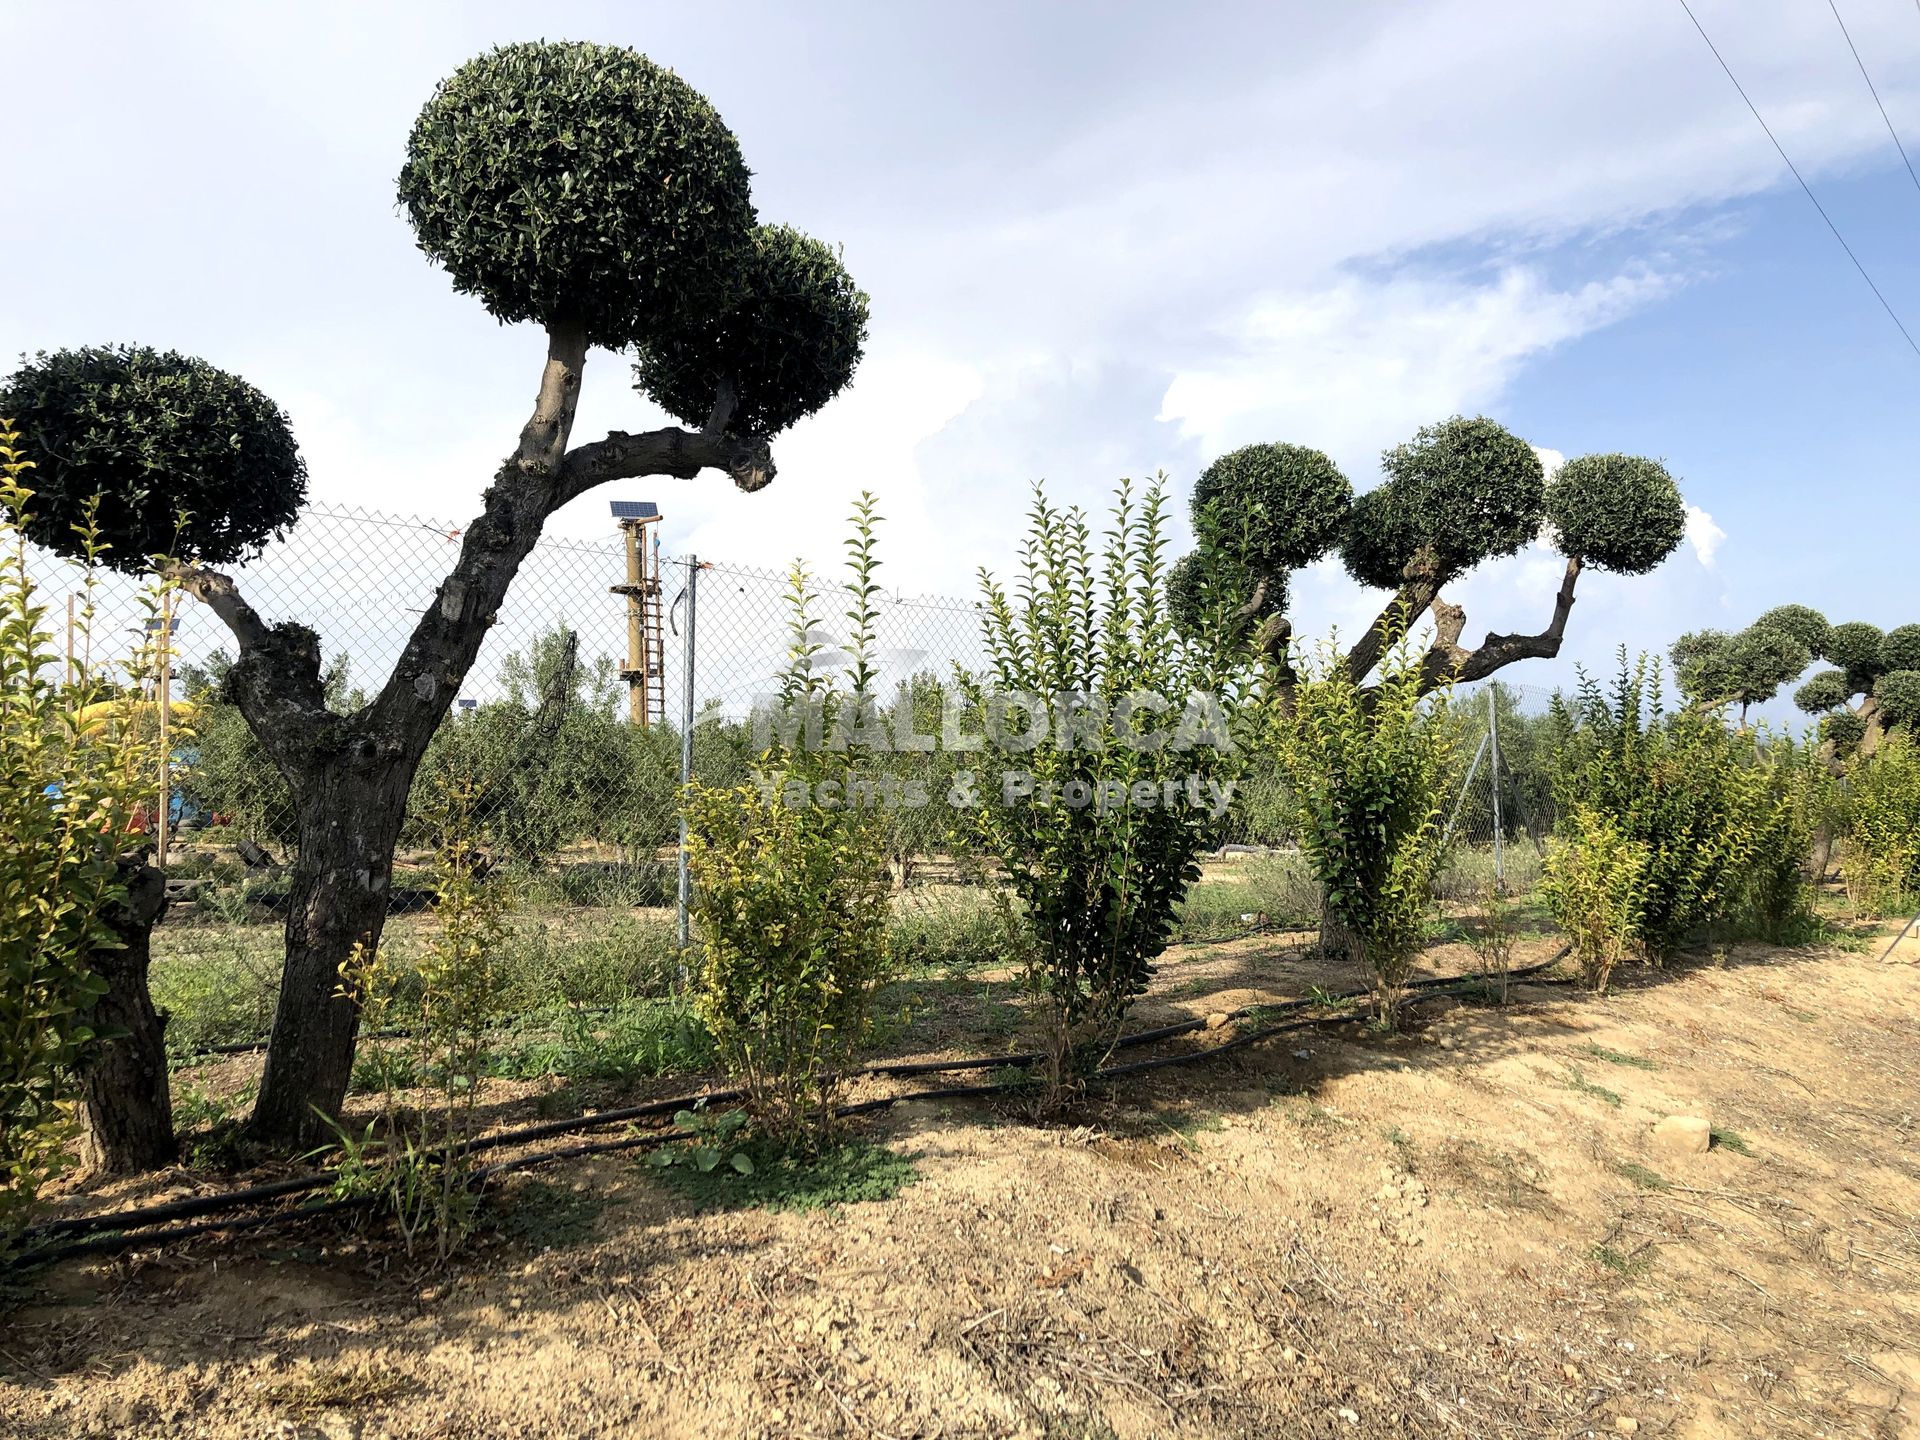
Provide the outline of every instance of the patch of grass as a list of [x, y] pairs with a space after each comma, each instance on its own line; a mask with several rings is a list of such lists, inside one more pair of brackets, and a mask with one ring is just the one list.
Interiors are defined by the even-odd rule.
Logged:
[[597, 1218], [607, 1206], [604, 1197], [591, 1189], [578, 1189], [538, 1179], [524, 1179], [503, 1197], [505, 1204], [495, 1220], [501, 1234], [535, 1249], [563, 1249], [581, 1245], [592, 1238]]
[[557, 1031], [503, 1044], [493, 1054], [488, 1072], [499, 1077], [523, 1080], [557, 1076], [573, 1081], [621, 1083], [707, 1069], [715, 1055], [709, 1034], [687, 1007], [674, 1001], [631, 1000], [602, 1012], [564, 1011], [557, 1018]]
[[803, 1213], [858, 1203], [889, 1200], [920, 1177], [913, 1158], [857, 1138], [849, 1138], [809, 1155], [787, 1151], [762, 1138], [742, 1147], [754, 1167], [745, 1175], [724, 1164], [704, 1173], [693, 1166], [646, 1167], [646, 1173], [690, 1199], [701, 1210], [759, 1208]]
[[1610, 1245], [1602, 1244], [1594, 1247], [1589, 1253], [1589, 1258], [1600, 1267], [1627, 1278], [1638, 1278], [1650, 1272], [1652, 1265], [1652, 1258], [1645, 1250], [1629, 1254]]
[[1559, 1082], [1565, 1087], [1584, 1096], [1599, 1100], [1613, 1108], [1619, 1108], [1623, 1103], [1623, 1098], [1619, 1093], [1588, 1080], [1578, 1066], [1569, 1064]]
[[1715, 1148], [1725, 1149], [1750, 1158], [1753, 1153], [1748, 1141], [1737, 1131], [1715, 1127], [1710, 1132], [1711, 1145]]
[[1581, 1051], [1592, 1058], [1610, 1064], [1647, 1071], [1656, 1071], [1661, 1068], [1658, 1063], [1652, 1060], [1589, 1042], [1580, 1047]]
[[1616, 1163], [1613, 1167], [1618, 1174], [1631, 1181], [1640, 1188], [1651, 1191], [1662, 1192], [1671, 1190], [1671, 1183], [1656, 1172], [1636, 1162], [1627, 1161]]

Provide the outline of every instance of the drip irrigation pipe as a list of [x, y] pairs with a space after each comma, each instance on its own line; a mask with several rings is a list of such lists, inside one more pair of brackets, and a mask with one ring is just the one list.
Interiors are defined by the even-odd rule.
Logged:
[[[368, 1203], [370, 1197], [356, 1197], [274, 1214], [153, 1228], [325, 1188], [335, 1180], [329, 1173], [290, 1177], [236, 1190], [109, 1214], [50, 1221], [23, 1234], [25, 1242], [92, 1236], [65, 1244], [26, 1249], [6, 1266], [22, 1270], [65, 1258], [154, 1246], [207, 1233], [255, 1228], [281, 1220], [336, 1213]], [[743, 1091], [732, 1088], [552, 1121], [475, 1138], [460, 1148], [463, 1156], [670, 1114], [700, 1104], [742, 1099]], [[1281, 1021], [1199, 1050], [1101, 1068], [1089, 1079], [1100, 1081], [1203, 1060], [1294, 1030], [1347, 1022], [1351, 1016], [1337, 1013]], [[674, 1129], [544, 1151], [483, 1167], [469, 1182], [481, 1186], [499, 1175], [569, 1159], [649, 1147], [684, 1137]], [[849, 1072], [849, 1078], [947, 1073], [991, 1067], [1029, 1065], [1041, 1058], [1037, 1052], [949, 1061], [884, 1063]], [[874, 1098], [837, 1108], [837, 1118], [880, 1112], [902, 1102], [974, 1098], [1006, 1092], [1004, 1084], [988, 1083]], [[1244, 1006], [1227, 1013], [1230, 1021], [1259, 1014], [1295, 1016], [1308, 1009], [1349, 1003], [1370, 996], [1370, 987], [1331, 995]], [[1419, 978], [1403, 988], [1417, 993], [1404, 1004], [1414, 1006], [1485, 978], [1476, 974]], [[1125, 1036], [1114, 1045], [1115, 1052], [1205, 1029], [1208, 1021], [1197, 1018]], [[1553, 957], [1508, 973], [1509, 981], [1536, 975], [1564, 959], [1570, 947], [1563, 946]]]

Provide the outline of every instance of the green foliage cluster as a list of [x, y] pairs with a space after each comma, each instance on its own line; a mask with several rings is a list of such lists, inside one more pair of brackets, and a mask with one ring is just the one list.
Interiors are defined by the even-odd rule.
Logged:
[[[0, 832], [6, 839], [0, 850], [0, 1250], [30, 1217], [43, 1187], [67, 1165], [75, 1073], [97, 1043], [88, 1015], [106, 988], [90, 964], [93, 954], [122, 944], [111, 923], [113, 907], [126, 897], [116, 861], [158, 761], [150, 727], [142, 725], [137, 694], [153, 656], [138, 652], [122, 673], [62, 659], [28, 573], [25, 548], [36, 492], [27, 483], [34, 464], [12, 423], [0, 419]], [[81, 510], [75, 549], [89, 562], [99, 559], [100, 542], [89, 505]], [[81, 624], [92, 625], [93, 566], [89, 563]], [[157, 591], [147, 591], [145, 608], [157, 611]]]
[[1659, 565], [1679, 545], [1685, 531], [1685, 511], [1675, 479], [1662, 463], [1647, 458], [1610, 453], [1576, 457], [1565, 462], [1546, 488], [1544, 512], [1563, 553], [1604, 570], [1629, 575], [1645, 574]]
[[871, 664], [877, 596], [874, 501], [864, 495], [855, 510], [849, 556], [853, 664], [847, 677], [820, 665], [814, 590], [804, 569], [796, 565], [790, 584], [791, 642], [779, 698], [787, 714], [817, 714], [839, 745], [808, 745], [804, 727], [791, 743], [775, 734], [750, 783], [730, 789], [695, 780], [684, 799], [698, 951], [697, 1008], [724, 1060], [746, 1088], [756, 1117], [771, 1135], [814, 1142], [834, 1127], [833, 1109], [844, 1072], [871, 1029], [876, 992], [892, 975], [884, 823], [877, 810], [862, 805], [814, 803], [823, 792], [848, 799], [869, 749], [860, 740], [862, 727], [874, 723]]
[[641, 387], [670, 413], [691, 424], [704, 425], [723, 384], [732, 385], [736, 402], [727, 427], [738, 434], [774, 435], [822, 407], [845, 387], [859, 361], [867, 333], [868, 297], [855, 285], [834, 249], [784, 225], [756, 227], [742, 274], [743, 295], [718, 316], [699, 312], [650, 336], [635, 371]]
[[591, 342], [619, 351], [646, 339], [675, 318], [723, 308], [737, 295], [754, 219], [749, 173], [734, 136], [708, 101], [669, 70], [628, 49], [593, 43], [508, 44], [469, 61], [440, 83], [413, 126], [397, 190], [424, 252], [447, 270], [458, 290], [478, 296], [501, 321], [579, 322]]
[[1817, 836], [1833, 810], [1837, 781], [1815, 747], [1796, 744], [1787, 737], [1768, 743], [1758, 763], [1762, 782], [1755, 804], [1751, 854], [1747, 862], [1745, 895], [1737, 918], [1768, 943], [1785, 944], [1807, 936], [1814, 919], [1811, 865]]
[[1707, 709], [1738, 704], [1743, 721], [1748, 707], [1771, 699], [1817, 660], [1827, 660], [1830, 667], [1811, 674], [1793, 693], [1794, 702], [1804, 712], [1819, 718], [1818, 738], [1843, 760], [1891, 730], [1920, 727], [1920, 624], [1903, 625], [1888, 631], [1859, 620], [1831, 625], [1820, 612], [1800, 604], [1785, 604], [1767, 611], [1744, 630], [1731, 634], [1709, 630], [1682, 635], [1669, 652], [1682, 693], [1690, 704]]
[[[725, 1163], [671, 1163], [654, 1171], [665, 1184], [683, 1194], [700, 1210], [762, 1209], [803, 1213], [890, 1199], [921, 1177], [912, 1157], [854, 1136], [805, 1150], [783, 1145], [770, 1137], [751, 1137], [724, 1150]], [[704, 1148], [711, 1152], [717, 1147], [705, 1142]]]
[[[1218, 830], [1204, 807], [1164, 803], [1165, 786], [1230, 780], [1239, 765], [1225, 728], [1234, 704], [1229, 653], [1223, 647], [1176, 636], [1168, 606], [1165, 493], [1157, 480], [1139, 500], [1123, 481], [1100, 554], [1084, 513], [1057, 507], [1039, 490], [1031, 508], [1020, 577], [1012, 592], [983, 570], [985, 683], [974, 681], [976, 701], [1012, 735], [1021, 723], [1006, 724], [1005, 696], [1073, 697], [1072, 740], [1041, 744], [1015, 757], [1033, 782], [1030, 795], [1009, 797], [989, 778], [963, 816], [969, 842], [1002, 866], [1019, 905], [1028, 984], [1043, 1004], [1048, 1105], [1062, 1101], [1108, 1056], [1130, 1003], [1144, 991], [1171, 936], [1179, 902], [1199, 873], [1198, 857]], [[1221, 698], [1221, 713], [1177, 712], [1195, 695]], [[1148, 721], [1129, 696], [1158, 696], [1169, 711]], [[1132, 742], [1155, 728], [1166, 732], [1157, 747]], [[1154, 797], [1154, 804], [1131, 803], [1136, 793]]]
[[1515, 553], [1537, 535], [1545, 501], [1545, 477], [1539, 458], [1530, 445], [1490, 419], [1458, 417], [1419, 429], [1410, 441], [1384, 452], [1381, 463], [1386, 480], [1355, 507], [1344, 557], [1350, 574], [1364, 585], [1396, 589], [1407, 566], [1423, 551], [1430, 555], [1438, 573], [1456, 573], [1489, 559]]
[[76, 559], [77, 525], [91, 526], [98, 562], [135, 574], [157, 554], [218, 564], [243, 559], [291, 526], [305, 497], [307, 475], [284, 412], [253, 386], [198, 359], [142, 347], [115, 345], [38, 354], [0, 385], [0, 411], [24, 430], [23, 458], [35, 466], [33, 513], [23, 521], [28, 539]]
[[1383, 1019], [1390, 1020], [1425, 933], [1436, 874], [1444, 858], [1443, 811], [1451, 735], [1435, 714], [1445, 714], [1446, 693], [1422, 701], [1421, 657], [1406, 639], [1404, 615], [1399, 618], [1376, 685], [1366, 693], [1332, 651], [1302, 658], [1303, 679], [1293, 694], [1292, 707], [1276, 711], [1277, 745], [1293, 781], [1298, 842], [1323, 889], [1330, 940], [1344, 945], [1348, 959], [1372, 971]]
[[1629, 837], [1611, 813], [1584, 804], [1574, 811], [1547, 857], [1540, 890], [1557, 922], [1568, 934], [1574, 960], [1588, 986], [1604, 993], [1615, 968], [1628, 954], [1637, 952], [1644, 928], [1648, 876], [1654, 853], [1647, 841]]
[[[357, 1135], [329, 1118], [337, 1139], [335, 1197], [373, 1196], [398, 1227], [409, 1255], [430, 1239], [442, 1260], [458, 1247], [471, 1227], [475, 1202], [464, 1144], [474, 1133], [479, 1081], [488, 1073], [490, 1024], [498, 1009], [510, 897], [503, 887], [482, 883], [469, 791], [455, 787], [439, 796], [435, 929], [425, 952], [408, 965], [394, 963], [381, 952], [358, 948], [341, 970], [341, 988], [360, 1005], [363, 1028], [376, 1032], [390, 1027], [405, 1007], [408, 1035], [401, 1044], [371, 1046], [363, 1058], [382, 1101], [380, 1114]], [[404, 1106], [398, 1093], [425, 1082], [439, 1091], [430, 1107]]]
[[1195, 633], [1203, 617], [1194, 605], [1203, 574], [1227, 597], [1228, 638], [1244, 638], [1258, 621], [1285, 613], [1289, 573], [1337, 549], [1351, 575], [1366, 587], [1396, 590], [1416, 571], [1436, 589], [1487, 560], [1517, 552], [1548, 527], [1562, 552], [1588, 566], [1629, 574], [1649, 571], [1671, 553], [1683, 536], [1686, 512], [1674, 477], [1655, 460], [1615, 454], [1587, 456], [1568, 462], [1548, 481], [1536, 452], [1523, 440], [1487, 417], [1455, 417], [1423, 428], [1382, 456], [1383, 483], [1356, 498], [1348, 481], [1323, 453], [1297, 445], [1269, 444], [1246, 446], [1215, 461], [1195, 485], [1191, 514], [1200, 549], [1178, 562], [1172, 580], [1175, 619], [1183, 633]]
[[1909, 909], [1920, 896], [1920, 745], [1911, 734], [1897, 734], [1848, 772], [1848, 833], [1843, 870], [1853, 904], [1862, 914], [1883, 915]]
[[[1618, 675], [1609, 691], [1584, 675], [1573, 713], [1575, 723], [1557, 758], [1556, 794], [1564, 821], [1547, 894], [1563, 896], [1569, 908], [1554, 913], [1570, 933], [1607, 915], [1635, 921], [1630, 938], [1636, 956], [1659, 964], [1701, 926], [1745, 920], [1757, 902], [1774, 927], [1784, 926], [1799, 909], [1803, 886], [1790, 878], [1810, 860], [1811, 828], [1802, 771], [1808, 760], [1789, 745], [1776, 746], [1772, 756], [1695, 707], [1668, 714], [1663, 708], [1657, 670], [1646, 656], [1631, 666], [1623, 650]], [[1598, 958], [1611, 952], [1613, 931], [1597, 934], [1590, 947]], [[1639, 888], [1634, 904], [1626, 905], [1624, 888], [1631, 878]], [[1621, 903], [1610, 910], [1593, 895], [1615, 896]]]

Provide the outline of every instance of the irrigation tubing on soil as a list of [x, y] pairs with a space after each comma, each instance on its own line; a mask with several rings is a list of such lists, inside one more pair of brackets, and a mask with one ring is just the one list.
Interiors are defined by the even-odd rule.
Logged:
[[[290, 1177], [233, 1190], [112, 1213], [51, 1221], [23, 1233], [23, 1248], [5, 1263], [8, 1270], [24, 1270], [70, 1258], [161, 1246], [173, 1241], [346, 1212], [370, 1204], [374, 1196], [348, 1197], [273, 1213], [201, 1221], [202, 1217], [327, 1188], [336, 1176], [324, 1172]], [[1371, 986], [1334, 994], [1238, 1007], [1227, 1019], [1286, 1016], [1215, 1045], [1098, 1069], [1089, 1079], [1098, 1082], [1211, 1059], [1287, 1032], [1349, 1022], [1347, 1012], [1300, 1017], [1302, 1010], [1345, 1005], [1372, 995]], [[744, 1092], [730, 1087], [477, 1136], [459, 1148], [461, 1157], [675, 1113], [698, 1104], [738, 1100]], [[492, 1164], [475, 1172], [468, 1184], [479, 1188], [501, 1176], [562, 1161], [652, 1147], [686, 1137], [669, 1129], [541, 1151]], [[948, 1061], [883, 1062], [850, 1072], [848, 1078], [912, 1076], [1031, 1064], [1041, 1058], [1037, 1051]], [[876, 1113], [901, 1103], [977, 1098], [1009, 1092], [1010, 1086], [991, 1082], [879, 1097], [837, 1107], [839, 1119]], [[1411, 980], [1405, 988], [1415, 994], [1404, 1003], [1410, 1008], [1486, 978], [1478, 973]], [[1113, 1047], [1115, 1052], [1206, 1029], [1209, 1022], [1202, 1017], [1123, 1036]], [[1510, 981], [1537, 975], [1566, 956], [1569, 946], [1549, 958], [1507, 973]]]

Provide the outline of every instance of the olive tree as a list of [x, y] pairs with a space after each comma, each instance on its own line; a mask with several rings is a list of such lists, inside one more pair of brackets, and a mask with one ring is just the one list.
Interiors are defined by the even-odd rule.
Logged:
[[[439, 85], [413, 126], [397, 191], [424, 253], [502, 322], [539, 326], [546, 349], [532, 412], [485, 491], [483, 512], [465, 529], [459, 558], [416, 624], [390, 677], [362, 706], [340, 711], [326, 704], [321, 638], [307, 624], [264, 617], [218, 565], [241, 556], [292, 520], [305, 477], [279, 412], [239, 382], [197, 362], [158, 356], [152, 386], [125, 386], [105, 373], [133, 352], [79, 351], [31, 364], [8, 390], [11, 406], [64, 499], [103, 494], [103, 514], [128, 516], [122, 559], [171, 548], [178, 581], [229, 626], [238, 648], [225, 688], [292, 792], [298, 828], [281, 995], [252, 1126], [259, 1138], [295, 1143], [319, 1135], [347, 1089], [359, 1015], [355, 999], [340, 992], [340, 965], [359, 947], [378, 943], [410, 784], [517, 572], [554, 510], [599, 485], [631, 477], [721, 472], [750, 492], [774, 478], [769, 438], [830, 400], [849, 382], [865, 337], [867, 302], [831, 248], [785, 227], [758, 225], [740, 146], [710, 102], [667, 69], [628, 49], [581, 43], [509, 44], [472, 60]], [[572, 442], [586, 357], [594, 347], [634, 355], [637, 386], [684, 423]], [[208, 423], [175, 423], [169, 386], [192, 386]], [[221, 399], [250, 423], [226, 437], [210, 417]], [[189, 513], [177, 544], [157, 544], [181, 509]], [[42, 522], [57, 541], [66, 518], [48, 505]]]
[[[1298, 444], [1252, 444], [1218, 458], [1198, 477], [1191, 501], [1199, 549], [1181, 561], [1171, 583], [1176, 602], [1197, 593], [1204, 574], [1242, 597], [1232, 616], [1246, 642], [1270, 664], [1283, 696], [1297, 684], [1288, 656], [1294, 626], [1287, 610], [1290, 573], [1337, 551], [1351, 576], [1365, 587], [1393, 592], [1376, 620], [1339, 660], [1355, 683], [1363, 682], [1380, 663], [1399, 617], [1431, 616], [1435, 634], [1421, 661], [1421, 688], [1481, 679], [1516, 661], [1559, 654], [1580, 574], [1588, 568], [1638, 575], [1650, 571], [1672, 553], [1684, 535], [1685, 511], [1674, 477], [1655, 459], [1602, 453], [1568, 460], [1549, 481], [1534, 447], [1491, 419], [1456, 417], [1424, 428], [1382, 456], [1383, 483], [1357, 497], [1349, 480], [1324, 453]], [[1443, 597], [1447, 586], [1487, 561], [1514, 554], [1545, 532], [1567, 562], [1548, 625], [1535, 634], [1488, 634], [1475, 649], [1462, 646], [1466, 612]], [[1183, 628], [1202, 623], [1194, 605], [1181, 605]]]
[[1814, 673], [1795, 692], [1794, 701], [1802, 711], [1820, 718], [1821, 735], [1836, 756], [1874, 752], [1893, 729], [1920, 730], [1920, 624], [1906, 624], [1884, 631], [1866, 622], [1846, 622], [1831, 626], [1826, 641], [1814, 654], [1832, 666]]

